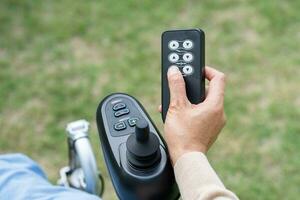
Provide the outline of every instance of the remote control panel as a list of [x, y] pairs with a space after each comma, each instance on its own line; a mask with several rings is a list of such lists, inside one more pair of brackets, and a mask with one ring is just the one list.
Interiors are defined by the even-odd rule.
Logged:
[[176, 183], [172, 167], [170, 162], [166, 145], [158, 130], [141, 104], [135, 99], [127, 94], [115, 93], [104, 98], [100, 103], [97, 110], [97, 124], [103, 152], [106, 164], [113, 184], [119, 199], [143, 200], [158, 199], [174, 200], [179, 198], [179, 192]]
[[162, 79], [162, 118], [164, 122], [166, 117], [169, 106], [170, 101], [170, 97], [167, 74], [169, 67], [173, 66], [177, 66], [181, 72], [185, 80], [187, 97], [192, 104], [197, 104], [203, 101], [205, 97], [205, 78], [204, 74], [205, 60], [205, 39], [204, 32], [199, 29], [190, 29], [186, 30], [173, 30], [165, 31], [162, 35]]

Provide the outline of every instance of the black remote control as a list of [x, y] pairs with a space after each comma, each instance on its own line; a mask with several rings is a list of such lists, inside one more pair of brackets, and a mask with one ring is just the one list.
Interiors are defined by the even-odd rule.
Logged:
[[205, 61], [205, 36], [203, 31], [199, 29], [189, 29], [185, 30], [173, 30], [165, 31], [162, 35], [162, 39], [161, 43], [162, 47], [162, 111], [162, 118], [164, 122], [166, 117], [169, 106], [170, 100], [170, 96], [167, 75], [168, 68], [174, 65], [178, 67], [182, 74], [185, 80], [187, 97], [192, 104], [197, 104], [203, 101], [205, 97], [205, 77], [204, 73]]
[[127, 94], [115, 93], [104, 98], [100, 103], [97, 110], [97, 124], [103, 152], [106, 164], [113, 184], [119, 199], [123, 200], [151, 200], [157, 199], [174, 200], [179, 198], [179, 192], [175, 180], [174, 173], [170, 162], [166, 145], [158, 130], [141, 104], [135, 99]]

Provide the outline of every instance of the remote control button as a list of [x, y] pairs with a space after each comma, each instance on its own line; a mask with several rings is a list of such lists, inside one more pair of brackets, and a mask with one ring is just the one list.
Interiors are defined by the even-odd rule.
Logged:
[[169, 49], [174, 50], [175, 50], [179, 47], [179, 43], [175, 40], [171, 40], [173, 41], [170, 41], [168, 45]]
[[193, 60], [193, 55], [190, 53], [186, 53], [183, 55], [183, 59], [184, 61], [189, 63], [190, 62]]
[[116, 111], [120, 110], [126, 107], [127, 106], [123, 103], [118, 103], [113, 106], [113, 110]]
[[129, 109], [125, 109], [115, 112], [114, 116], [115, 114], [115, 117], [119, 117], [127, 114], [130, 112]]
[[192, 66], [191, 65], [187, 65], [183, 67], [182, 72], [186, 75], [191, 75], [193, 72], [194, 71]]
[[175, 53], [171, 53], [171, 55], [170, 53], [168, 58], [170, 62], [174, 63], [178, 61], [179, 59], [179, 55]]
[[135, 117], [133, 118], [128, 119], [128, 123], [131, 127], [135, 126], [137, 122], [139, 119], [140, 118]]
[[185, 40], [183, 43], [183, 48], [187, 50], [189, 50], [193, 48], [193, 42], [190, 40]]
[[117, 131], [120, 131], [126, 129], [126, 125], [125, 122], [121, 121], [123, 122], [118, 122], [114, 125], [114, 129]]

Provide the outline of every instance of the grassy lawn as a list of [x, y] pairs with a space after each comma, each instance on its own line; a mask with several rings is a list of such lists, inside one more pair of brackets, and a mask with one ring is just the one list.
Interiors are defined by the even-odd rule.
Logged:
[[165, 30], [174, 28], [201, 27], [206, 33], [206, 63], [219, 69], [227, 74], [228, 80], [226, 95], [226, 110], [228, 122], [217, 142], [208, 155], [210, 160], [227, 187], [233, 190], [242, 199], [298, 199], [300, 180], [300, 157], [299, 153], [300, 139], [300, 96], [299, 92], [300, 62], [300, 1], [254, 0], [191, 1], [177, 0], [153, 1], [122, 1], [118, 0], [100, 1], [70, 1], [1, 0], [0, 5], [0, 146], [0, 153], [17, 152], [25, 153], [41, 164], [52, 182], [57, 181], [59, 168], [67, 163], [66, 137], [64, 131], [65, 125], [72, 120], [84, 118], [92, 122], [91, 137], [101, 171], [105, 174], [107, 186], [104, 199], [115, 199], [100, 150], [99, 141], [95, 124], [95, 111], [100, 100], [111, 92], [125, 92], [137, 97], [144, 105], [162, 131], [161, 115], [155, 110], [160, 103], [160, 34]]

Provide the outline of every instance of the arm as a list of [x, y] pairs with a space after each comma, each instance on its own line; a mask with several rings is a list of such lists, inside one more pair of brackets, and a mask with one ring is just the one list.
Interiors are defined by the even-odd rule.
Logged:
[[174, 167], [175, 174], [176, 178], [183, 200], [203, 200], [201, 199], [210, 200], [217, 199], [230, 200], [234, 200], [239, 199], [231, 191], [227, 190], [213, 169], [210, 165], [204, 153], [198, 152], [190, 152], [183, 155], [178, 159]]
[[53, 185], [48, 181], [46, 176], [40, 167], [32, 160], [26, 156], [19, 154], [7, 154], [3, 155], [0, 155], [0, 199], [7, 199], [11, 200], [18, 199], [22, 199], [39, 200], [43, 199], [64, 200], [70, 199], [75, 200], [100, 200], [100, 198], [94, 195], [89, 194], [82, 191], [70, 188], [59, 186]]
[[205, 75], [209, 82], [209, 86], [205, 101], [196, 105], [190, 103], [186, 95], [185, 84], [182, 76], [177, 67], [171, 67], [168, 72], [168, 78], [170, 90], [170, 104], [164, 127], [165, 135], [174, 169], [176, 179], [183, 199], [188, 200], [205, 199], [209, 200], [216, 199], [238, 199], [234, 194], [226, 189], [217, 175], [209, 163], [205, 155], [209, 148], [213, 144], [221, 130], [225, 124], [225, 117], [223, 105], [224, 100], [225, 78], [224, 74], [210, 67], [205, 67]]

